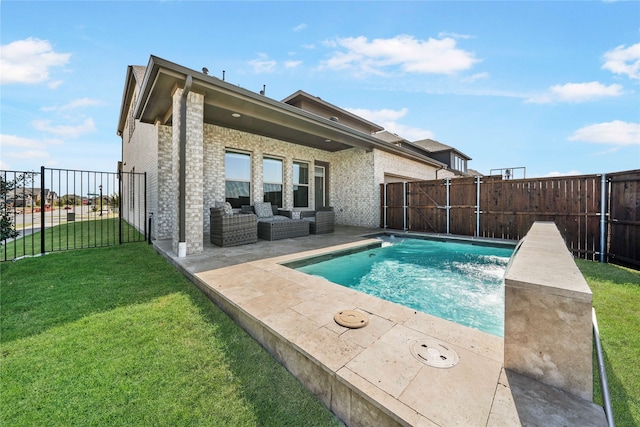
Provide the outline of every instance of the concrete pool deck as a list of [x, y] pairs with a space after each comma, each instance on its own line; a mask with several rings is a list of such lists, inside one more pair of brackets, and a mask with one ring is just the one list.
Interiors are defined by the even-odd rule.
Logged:
[[[229, 248], [217, 248], [206, 240], [203, 254], [178, 258], [172, 254], [171, 241], [156, 241], [155, 246], [161, 252], [349, 426], [376, 426], [399, 425], [424, 426], [511, 426], [524, 425], [607, 426], [602, 407], [503, 368], [504, 344], [500, 338], [361, 293], [285, 267], [281, 263], [365, 244], [368, 236], [385, 230], [336, 226], [336, 233], [270, 242], [260, 240], [255, 244]], [[427, 365], [412, 354], [412, 344], [427, 340], [440, 343], [456, 352], [460, 360], [452, 368], [438, 368]], [[336, 313], [346, 309], [359, 311], [368, 317], [368, 326], [351, 330], [333, 321]]]

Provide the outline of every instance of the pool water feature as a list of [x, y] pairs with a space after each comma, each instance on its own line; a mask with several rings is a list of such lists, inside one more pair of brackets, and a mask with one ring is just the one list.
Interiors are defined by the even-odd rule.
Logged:
[[501, 337], [504, 333], [504, 282], [503, 277], [514, 247], [471, 244], [462, 241], [403, 238], [384, 236], [379, 247], [351, 253], [309, 259], [289, 266], [307, 274], [323, 277], [330, 281], [362, 292]]

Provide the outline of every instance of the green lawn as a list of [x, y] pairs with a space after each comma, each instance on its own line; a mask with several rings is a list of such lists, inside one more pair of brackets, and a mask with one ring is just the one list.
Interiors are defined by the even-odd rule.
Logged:
[[[640, 272], [609, 264], [602, 264], [577, 259], [577, 264], [585, 277], [593, 293], [593, 305], [595, 309], [604, 352], [606, 369], [616, 426], [640, 426]], [[594, 393], [596, 402], [602, 404], [600, 384], [597, 378], [597, 370], [595, 370]]]
[[[65, 223], [51, 227], [45, 229], [45, 252], [51, 252], [72, 249], [119, 245], [121, 234], [123, 242], [144, 241], [144, 237], [124, 220], [117, 218], [104, 218], [79, 221]], [[9, 260], [25, 256], [36, 255], [41, 252], [41, 230], [32, 234], [0, 246], [1, 250]]]
[[[45, 256], [0, 264], [0, 334], [1, 339], [0, 394], [0, 425], [15, 426], [49, 425], [74, 426], [108, 425], [321, 426], [341, 425], [339, 421], [293, 377], [253, 340], [147, 244], [136, 243], [119, 246], [53, 253]], [[640, 426], [640, 276], [640, 272], [616, 266], [577, 260], [591, 288], [603, 343], [616, 424], [620, 426]], [[596, 401], [602, 404], [596, 372]]]
[[62, 252], [0, 264], [1, 284], [0, 305], [1, 361], [0, 426], [102, 426], [106, 425], [193, 426], [329, 426], [342, 424], [327, 409], [261, 347], [150, 247], [143, 242], [121, 246]]

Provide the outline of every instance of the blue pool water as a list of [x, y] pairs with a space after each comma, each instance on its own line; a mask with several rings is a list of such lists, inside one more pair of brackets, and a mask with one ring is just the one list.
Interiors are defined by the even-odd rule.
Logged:
[[439, 241], [385, 236], [381, 247], [336, 257], [331, 259], [295, 268], [305, 273], [323, 277], [332, 282], [445, 319], [503, 337], [504, 325], [504, 273], [514, 249], [509, 247], [482, 246], [452, 241]]

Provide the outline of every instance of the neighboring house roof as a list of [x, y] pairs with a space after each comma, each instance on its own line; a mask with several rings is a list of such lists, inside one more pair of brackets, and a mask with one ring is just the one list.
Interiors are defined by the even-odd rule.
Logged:
[[[173, 92], [175, 88], [184, 88], [188, 79], [191, 81], [191, 91], [204, 95], [204, 122], [333, 152], [355, 147], [371, 150], [375, 148], [437, 167], [447, 167], [443, 163], [411, 150], [389, 143], [367, 133], [286, 103], [280, 102], [209, 75], [179, 65], [155, 56], [151, 56], [140, 87], [140, 93], [135, 104], [134, 117], [144, 123], [158, 123], [171, 125], [173, 116]], [[118, 126], [118, 135], [122, 134], [127, 118], [128, 110], [138, 78], [136, 71], [141, 69], [130, 66], [127, 71], [127, 79], [122, 101]], [[347, 117], [352, 114], [317, 99], [318, 104], [324, 107], [330, 107]], [[314, 98], [300, 91], [288, 98], [291, 102], [298, 97], [308, 100]], [[374, 124], [360, 118], [360, 123]]]
[[474, 176], [484, 176], [484, 174], [483, 174], [478, 171], [474, 169], [469, 169], [468, 167], [467, 172], [467, 174]]
[[413, 141], [412, 144], [423, 148], [432, 153], [437, 153], [445, 151], [453, 151], [460, 156], [467, 160], [471, 160], [471, 158], [465, 154], [461, 152], [455, 148], [431, 139], [425, 139], [417, 141]]
[[398, 135], [385, 130], [378, 132], [373, 136], [390, 143], [397, 144], [401, 143], [408, 142], [407, 140], [403, 138]]

